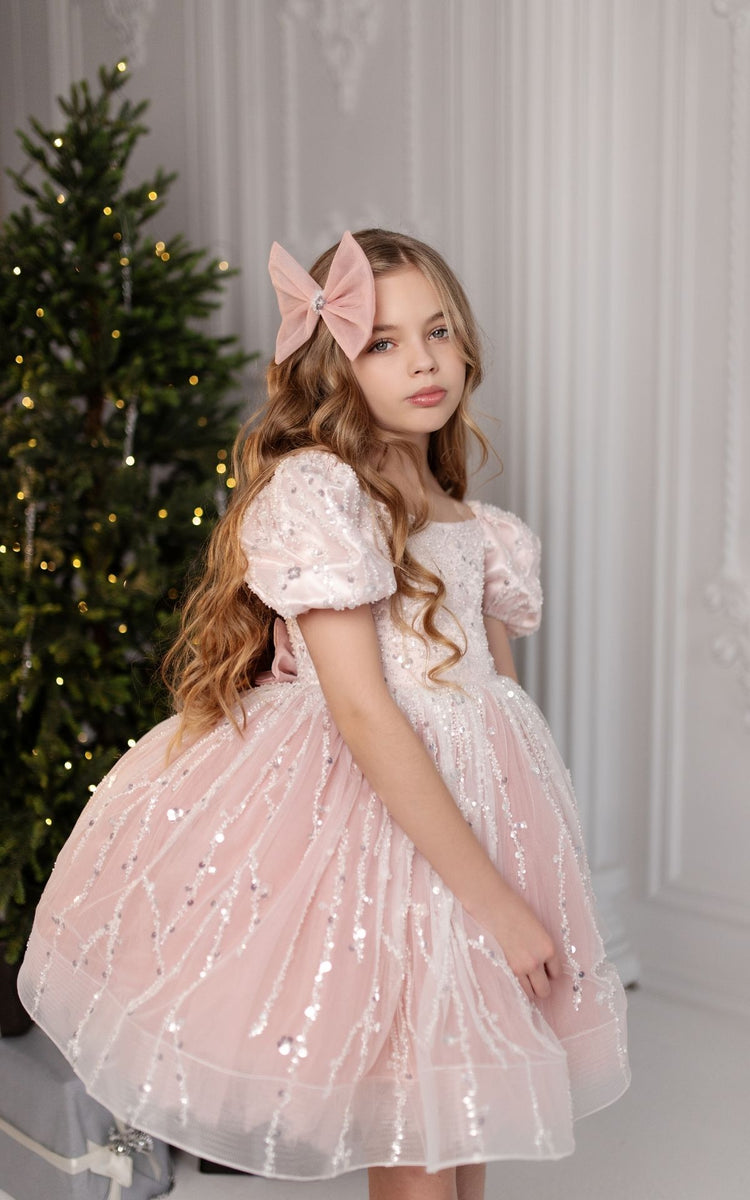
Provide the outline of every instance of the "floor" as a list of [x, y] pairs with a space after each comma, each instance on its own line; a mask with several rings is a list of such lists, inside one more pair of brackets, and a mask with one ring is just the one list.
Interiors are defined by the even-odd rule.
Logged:
[[[629, 1026], [633, 1082], [627, 1094], [613, 1106], [580, 1122], [576, 1127], [577, 1151], [571, 1158], [554, 1163], [497, 1162], [489, 1167], [486, 1200], [746, 1200], [750, 1195], [750, 1033], [739, 1019], [673, 1003], [641, 989], [629, 990]], [[366, 1177], [361, 1172], [325, 1182], [303, 1184], [246, 1177], [199, 1174], [195, 1158], [179, 1153], [176, 1164], [176, 1183], [171, 1200], [366, 1200]]]

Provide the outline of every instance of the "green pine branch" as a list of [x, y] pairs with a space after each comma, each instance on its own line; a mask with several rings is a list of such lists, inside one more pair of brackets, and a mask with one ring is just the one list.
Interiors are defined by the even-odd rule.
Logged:
[[56, 857], [96, 783], [128, 745], [168, 711], [155, 673], [162, 650], [174, 634], [185, 575], [229, 493], [229, 450], [237, 427], [237, 380], [248, 359], [233, 338], [211, 336], [205, 320], [220, 306], [229, 271], [178, 235], [163, 243], [153, 228], [175, 176], [160, 170], [142, 184], [128, 178], [132, 150], [147, 130], [141, 121], [147, 102], [133, 103], [121, 94], [127, 74], [102, 68], [97, 92], [81, 82], [60, 103], [63, 120], [56, 130], [31, 119], [29, 132], [19, 133], [27, 162], [11, 175], [24, 201], [0, 229], [0, 445], [10, 480], [0, 501], [0, 936], [10, 961], [22, 952], [35, 905]]

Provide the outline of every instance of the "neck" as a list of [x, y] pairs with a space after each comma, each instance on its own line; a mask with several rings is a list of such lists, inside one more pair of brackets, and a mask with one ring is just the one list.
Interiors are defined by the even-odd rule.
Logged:
[[440, 491], [439, 485], [429, 469], [427, 456], [428, 437], [422, 442], [418, 442], [414, 439], [408, 439], [417, 452], [417, 461], [407, 452], [397, 445], [387, 445], [378, 469], [383, 476], [400, 491], [405, 500], [410, 511], [415, 511], [424, 496], [431, 492]]

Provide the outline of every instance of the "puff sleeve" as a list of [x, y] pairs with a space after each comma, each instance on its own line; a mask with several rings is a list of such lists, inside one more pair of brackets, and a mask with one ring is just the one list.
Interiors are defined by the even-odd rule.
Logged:
[[309, 450], [282, 459], [271, 480], [249, 504], [241, 526], [241, 545], [247, 560], [246, 584], [267, 605], [286, 619], [312, 609], [348, 609], [375, 602], [396, 591], [396, 580], [385, 538], [379, 527], [373, 507], [351, 467], [327, 451]]
[[492, 505], [476, 503], [471, 506], [482, 525], [485, 549], [485, 581], [482, 613], [503, 621], [511, 638], [534, 633], [539, 627], [541, 619], [542, 593], [539, 574], [540, 566], [540, 540], [519, 518]]

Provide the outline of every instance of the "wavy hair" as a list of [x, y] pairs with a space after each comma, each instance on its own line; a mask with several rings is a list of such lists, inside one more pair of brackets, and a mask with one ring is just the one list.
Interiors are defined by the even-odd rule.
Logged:
[[[375, 425], [349, 361], [322, 320], [318, 322], [311, 338], [280, 364], [272, 361], [267, 370], [268, 401], [241, 429], [233, 449], [232, 468], [237, 482], [226, 513], [217, 523], [207, 547], [199, 579], [183, 604], [181, 630], [164, 663], [164, 676], [181, 719], [177, 740], [206, 733], [224, 716], [238, 726], [239, 700], [271, 662], [273, 613], [243, 582], [248, 566], [240, 542], [240, 526], [247, 506], [271, 478], [281, 458], [314, 447], [332, 452], [353, 468], [365, 493], [384, 505], [390, 519], [382, 523], [397, 578], [397, 590], [390, 602], [396, 624], [446, 648], [447, 656], [427, 673], [434, 683], [444, 683], [440, 676], [460, 659], [464, 651], [438, 628], [435, 616], [444, 605], [445, 587], [439, 576], [423, 567], [408, 550], [407, 538], [427, 523], [428, 508], [425, 490], [416, 513], [410, 516], [401, 492], [379, 472], [387, 449], [397, 447], [420, 467], [417, 450], [407, 440], [386, 438]], [[478, 330], [462, 285], [440, 255], [421, 241], [399, 233], [370, 228], [353, 235], [368, 258], [375, 277], [409, 266], [418, 267], [436, 290], [449, 331], [467, 366], [461, 402], [443, 427], [430, 435], [427, 463], [443, 490], [459, 501], [466, 495], [468, 438], [478, 441], [483, 466], [489, 445], [468, 411], [469, 398], [483, 378]], [[309, 272], [323, 288], [337, 245], [322, 253]], [[422, 608], [413, 626], [406, 626], [401, 609], [403, 597], [422, 599]]]

